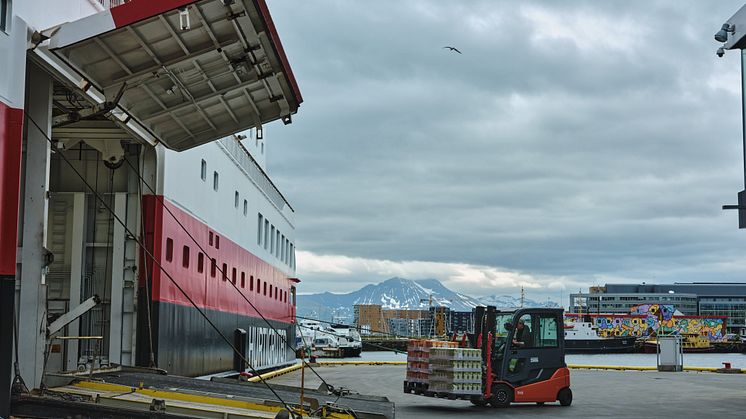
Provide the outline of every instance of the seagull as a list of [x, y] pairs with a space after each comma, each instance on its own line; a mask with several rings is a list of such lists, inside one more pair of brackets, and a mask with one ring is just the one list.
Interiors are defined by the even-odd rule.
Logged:
[[460, 54], [463, 54], [457, 48], [449, 46], [444, 46], [443, 49], [449, 49], [450, 51], [454, 51]]

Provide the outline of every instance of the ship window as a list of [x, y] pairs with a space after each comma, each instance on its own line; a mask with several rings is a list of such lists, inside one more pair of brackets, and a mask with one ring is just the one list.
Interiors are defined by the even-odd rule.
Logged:
[[214, 236], [213, 232], [210, 231], [209, 234], [209, 245], [212, 246], [213, 246], [214, 242]]
[[245, 288], [245, 272], [241, 272], [241, 288]]
[[220, 247], [220, 237], [217, 235], [215, 235], [215, 245], [216, 249], [219, 249]]
[[261, 293], [261, 281], [258, 277], [256, 280], [256, 287], [257, 293]]
[[279, 243], [280, 247], [280, 252], [279, 250], [280, 256], [280, 260], [283, 261], [284, 261], [285, 251], [285, 238], [283, 234], [282, 237]]
[[269, 241], [268, 237], [269, 235], [269, 221], [265, 219], [264, 230], [264, 246], [265, 250], [267, 250]]
[[238, 191], [235, 191], [234, 200], [234, 204], [235, 208], [238, 208], [239, 206], [239, 200], [240, 202], [239, 193]]
[[257, 245], [261, 246], [262, 244], [262, 235], [263, 217], [261, 213], [258, 213], [257, 235]]
[[223, 281], [227, 281], [228, 272], [228, 268], [226, 263], [223, 263], [222, 266], [222, 277]]
[[234, 268], [232, 268], [232, 282], [235, 286], [237, 279], [237, 270], [234, 266]]
[[245, 199], [244, 198], [243, 205], [243, 215], [246, 216], [247, 216], [248, 210], [248, 201]]
[[250, 291], [253, 291], [254, 287], [254, 278], [253, 276], [254, 275], [250, 276]]
[[275, 256], [279, 258], [280, 254], [280, 234], [279, 230], [277, 230], [276, 235], [276, 241]]
[[173, 241], [171, 238], [167, 238], [166, 243], [166, 254], [165, 256], [167, 261], [172, 261], [173, 257]]
[[198, 264], [197, 269], [198, 267], [198, 273], [203, 273], [204, 271], [204, 254], [200, 252], [198, 254]]
[[212, 258], [211, 261], [211, 277], [215, 277], [216, 275], [217, 267], [217, 263], [215, 258]]
[[263, 295], [266, 296], [267, 294], [267, 285], [266, 281], [263, 285]]
[[7, 23], [10, 12], [9, 8], [10, 4], [10, 0], [0, 0], [0, 30], [5, 31], [7, 30]]
[[269, 288], [269, 298], [274, 298], [272, 297], [273, 295], [273, 287], [270, 283]]
[[215, 171], [213, 177], [213, 189], [216, 191], [218, 191], [219, 187], [219, 175], [217, 171]]
[[189, 268], [190, 256], [190, 248], [187, 246], [183, 246], [182, 265], [185, 268]]
[[275, 227], [273, 226], [271, 226], [270, 245], [270, 253], [273, 254], [274, 254], [275, 250]]

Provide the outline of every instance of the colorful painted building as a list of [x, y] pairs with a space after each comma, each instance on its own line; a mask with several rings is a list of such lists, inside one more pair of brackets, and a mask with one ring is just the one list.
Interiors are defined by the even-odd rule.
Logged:
[[[642, 307], [633, 314], [589, 314], [593, 322], [598, 328], [599, 332], [602, 336], [633, 336], [640, 337], [649, 336], [657, 333], [664, 334], [695, 334], [706, 337], [712, 341], [718, 341], [723, 339], [726, 333], [726, 316], [700, 316], [674, 315], [673, 306], [661, 306], [657, 304], [653, 304], [648, 307]], [[574, 321], [581, 315], [577, 314], [566, 314], [567, 321]]]

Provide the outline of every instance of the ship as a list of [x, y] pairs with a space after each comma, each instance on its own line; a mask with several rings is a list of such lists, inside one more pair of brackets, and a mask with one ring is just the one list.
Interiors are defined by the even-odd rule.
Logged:
[[328, 325], [324, 325], [320, 322], [315, 320], [303, 320], [298, 323], [296, 340], [297, 354], [299, 357], [303, 356], [326, 357], [331, 358], [354, 357], [359, 357], [362, 351], [362, 339], [356, 328], [348, 325], [333, 323]]
[[626, 353], [635, 351], [636, 337], [628, 336], [621, 336], [604, 337], [600, 335], [597, 327], [586, 317], [581, 321], [580, 319], [565, 323], [564, 327], [565, 343], [565, 347], [566, 353], [577, 354]]
[[[303, 100], [265, 0], [76, 0], [68, 2], [41, 0], [34, 3], [1, 1], [0, 18], [0, 158], [0, 237], [0, 377], [11, 377], [14, 352], [12, 324], [21, 324], [21, 338], [17, 340], [18, 369], [29, 388], [40, 388], [44, 374], [118, 366], [156, 367], [175, 375], [194, 377], [249, 370], [254, 373], [295, 362], [296, 253], [294, 209], [267, 172], [268, 131], [291, 123]], [[10, 394], [7, 380], [0, 381], [0, 394]]]
[[[684, 353], [706, 353], [715, 352], [716, 348], [706, 336], [701, 336], [695, 333], [681, 333], [682, 341], [682, 349]], [[657, 353], [658, 349], [658, 341], [656, 337], [650, 337], [642, 341], [642, 345], [644, 353]]]

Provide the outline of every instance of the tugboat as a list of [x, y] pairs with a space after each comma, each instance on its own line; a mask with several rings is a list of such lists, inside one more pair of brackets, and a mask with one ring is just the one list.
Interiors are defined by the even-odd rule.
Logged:
[[565, 323], [564, 329], [565, 339], [565, 352], [571, 354], [580, 354], [625, 353], [634, 352], [636, 337], [632, 336], [618, 337], [603, 337], [599, 335], [597, 327], [593, 325], [588, 315], [581, 321], [576, 321]]
[[[682, 345], [684, 353], [705, 353], [714, 352], [715, 348], [707, 338], [694, 333], [682, 333]], [[656, 337], [652, 337], [643, 341], [643, 348], [645, 353], [657, 353], [658, 341]]]

